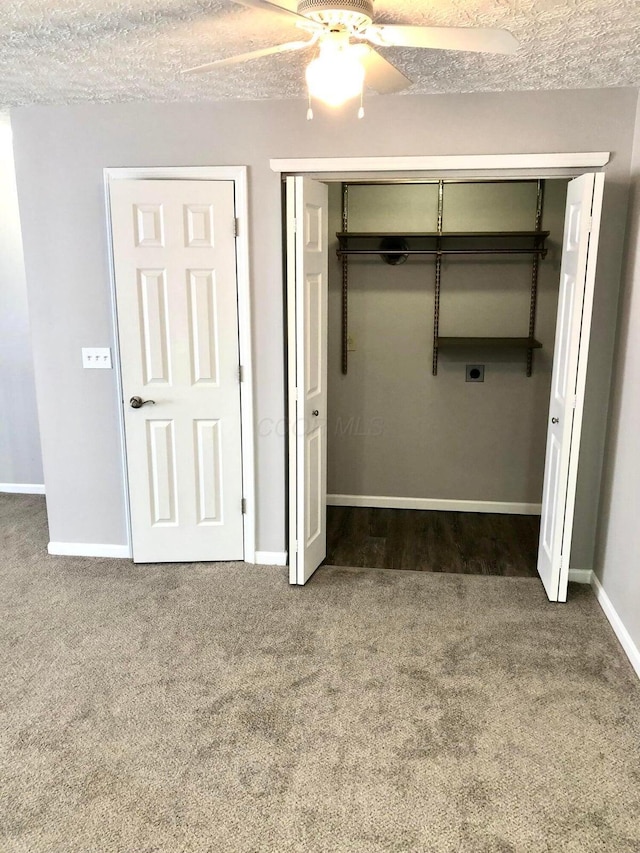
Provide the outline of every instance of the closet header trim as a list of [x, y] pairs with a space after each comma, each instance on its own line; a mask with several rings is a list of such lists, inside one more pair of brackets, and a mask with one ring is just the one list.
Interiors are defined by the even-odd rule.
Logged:
[[272, 171], [280, 173], [402, 171], [485, 170], [580, 168], [601, 168], [610, 161], [610, 152], [564, 152], [559, 153], [428, 156], [307, 158], [270, 159], [270, 167]]

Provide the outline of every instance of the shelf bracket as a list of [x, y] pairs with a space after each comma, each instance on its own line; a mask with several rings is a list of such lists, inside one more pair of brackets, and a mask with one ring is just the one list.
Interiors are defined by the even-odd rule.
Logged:
[[433, 376], [437, 376], [438, 364], [438, 348], [439, 326], [440, 300], [441, 274], [442, 267], [441, 236], [443, 228], [444, 183], [442, 179], [438, 183], [438, 199], [437, 228], [438, 236], [436, 249], [435, 264], [434, 305], [433, 340], [432, 371]]
[[[532, 263], [531, 288], [530, 299], [529, 326], [528, 337], [532, 340], [535, 336], [535, 330], [537, 307], [538, 281], [540, 253], [534, 251]], [[537, 195], [535, 221], [535, 231], [540, 233], [542, 226], [542, 221], [544, 205], [545, 180], [539, 179], [537, 183]], [[527, 356], [526, 373], [527, 377], [531, 377], [533, 368], [533, 364], [534, 350], [530, 347], [527, 351]]]
[[[341, 255], [342, 271], [342, 374], [346, 375], [348, 371], [348, 258], [346, 254]], [[342, 214], [342, 229], [345, 234], [348, 230], [348, 184], [344, 182], [341, 184]]]

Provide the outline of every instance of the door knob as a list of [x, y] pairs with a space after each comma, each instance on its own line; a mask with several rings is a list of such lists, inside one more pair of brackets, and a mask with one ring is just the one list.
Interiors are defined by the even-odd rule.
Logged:
[[554, 424], [558, 424], [559, 422], [559, 418], [555, 417], [552, 417], [551, 422]]
[[319, 410], [315, 409], [312, 411], [312, 415], [316, 417], [319, 416]]
[[139, 396], [133, 396], [130, 400], [130, 406], [135, 409], [141, 408], [143, 406], [147, 404], [155, 404], [155, 401], [151, 400], [144, 400]]

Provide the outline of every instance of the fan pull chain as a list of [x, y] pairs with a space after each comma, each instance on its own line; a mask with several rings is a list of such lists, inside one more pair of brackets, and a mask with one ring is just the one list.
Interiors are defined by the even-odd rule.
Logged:
[[311, 96], [309, 92], [308, 101], [308, 105], [307, 116], [306, 114], [307, 121], [309, 121], [313, 119], [313, 112], [311, 102]]
[[360, 97], [360, 106], [357, 115], [358, 119], [362, 119], [364, 116], [363, 97], [363, 93], [361, 90]]

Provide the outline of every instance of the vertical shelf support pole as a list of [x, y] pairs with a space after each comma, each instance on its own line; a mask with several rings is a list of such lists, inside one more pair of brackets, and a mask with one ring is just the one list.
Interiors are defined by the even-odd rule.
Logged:
[[441, 245], [441, 238], [443, 222], [444, 181], [440, 180], [438, 184], [438, 203], [437, 226], [438, 235], [437, 240], [435, 262], [434, 310], [433, 341], [432, 375], [436, 377], [438, 366], [438, 348], [439, 326], [440, 294], [442, 260]]
[[[535, 330], [537, 303], [538, 279], [540, 256], [539, 252], [535, 252], [533, 256], [532, 267], [529, 322], [529, 328], [528, 335], [531, 340], [535, 335]], [[540, 178], [537, 183], [537, 198], [535, 220], [535, 231], [541, 231], [544, 201], [545, 181]], [[531, 377], [532, 373], [534, 349], [530, 348], [527, 351], [527, 364], [526, 373], [527, 377]]]
[[[342, 372], [345, 376], [348, 371], [348, 257], [344, 253], [341, 258], [342, 268]], [[348, 230], [348, 184], [344, 182], [341, 184], [342, 194], [342, 230], [345, 234]]]

